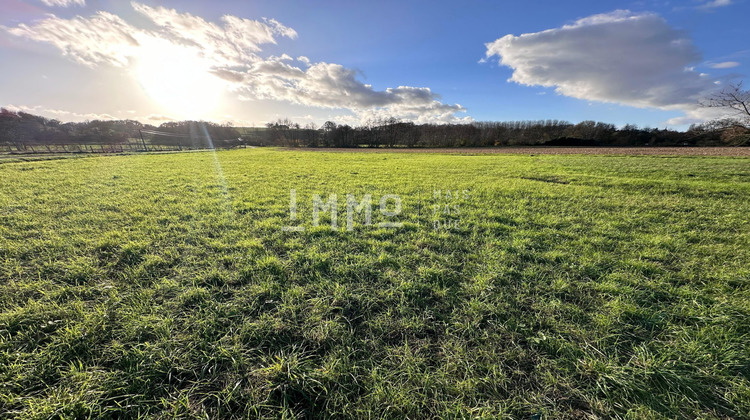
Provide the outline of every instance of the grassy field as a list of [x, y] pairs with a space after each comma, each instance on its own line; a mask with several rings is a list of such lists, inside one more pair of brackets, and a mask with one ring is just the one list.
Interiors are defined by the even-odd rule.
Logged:
[[[0, 163], [0, 418], [158, 417], [169, 418], [265, 417], [406, 418], [509, 417], [523, 419], [602, 417], [643, 418], [748, 418], [750, 404], [750, 157], [527, 155], [465, 155], [300, 152], [249, 150], [103, 157]], [[331, 230], [329, 212], [313, 227], [312, 195], [338, 194], [338, 229]], [[372, 194], [372, 225], [364, 225], [364, 212], [355, 215], [352, 231], [346, 229], [347, 196], [351, 192], [360, 203], [366, 194]], [[395, 197], [401, 198], [401, 212], [390, 216], [378, 209], [384, 195], [388, 212], [395, 213]], [[290, 220], [290, 189], [296, 190], [297, 221]], [[282, 231], [283, 226], [304, 227], [304, 232]], [[380, 222], [402, 223], [401, 227], [379, 227]]]

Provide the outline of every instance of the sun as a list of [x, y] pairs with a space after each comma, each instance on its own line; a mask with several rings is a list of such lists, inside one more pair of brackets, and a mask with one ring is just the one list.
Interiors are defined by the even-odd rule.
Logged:
[[217, 107], [223, 88], [221, 80], [214, 76], [209, 71], [211, 67], [209, 62], [197, 54], [195, 50], [187, 47], [179, 46], [167, 41], [154, 38], [142, 41], [135, 74], [138, 81], [149, 97], [162, 107], [169, 116], [182, 119], [207, 119], [212, 111]]

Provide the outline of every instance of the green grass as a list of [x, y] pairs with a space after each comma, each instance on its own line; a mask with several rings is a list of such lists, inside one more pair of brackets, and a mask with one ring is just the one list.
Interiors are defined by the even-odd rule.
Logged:
[[[389, 154], [294, 152], [247, 150], [4, 163], [0, 172], [0, 418], [156, 417], [185, 418], [249, 417], [422, 418], [512, 417], [521, 419], [598, 417], [645, 418], [749, 418], [750, 394], [750, 158]], [[363, 226], [361, 215], [350, 232], [345, 227], [346, 194], [373, 194], [373, 224], [386, 220], [376, 206], [384, 193], [402, 196], [401, 229]], [[339, 194], [339, 230], [311, 226], [311, 195]], [[433, 203], [460, 206], [441, 218], [461, 221], [456, 229], [434, 231], [431, 226]], [[297, 189], [299, 232], [289, 232], [289, 188]], [[469, 191], [455, 201], [433, 198], [433, 190]]]

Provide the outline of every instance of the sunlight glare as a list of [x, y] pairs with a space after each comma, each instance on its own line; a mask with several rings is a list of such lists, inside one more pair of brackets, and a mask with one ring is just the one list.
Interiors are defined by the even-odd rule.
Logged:
[[167, 114], [172, 117], [182, 119], [205, 119], [210, 118], [208, 114], [216, 108], [222, 91], [222, 81], [209, 73], [210, 63], [205, 59], [199, 56], [193, 49], [173, 44], [167, 41], [154, 38], [141, 42], [142, 48], [136, 70], [136, 77], [145, 92], [157, 103], [162, 106]]

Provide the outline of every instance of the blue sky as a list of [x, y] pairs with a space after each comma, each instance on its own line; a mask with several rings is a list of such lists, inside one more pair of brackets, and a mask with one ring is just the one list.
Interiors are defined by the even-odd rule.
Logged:
[[196, 118], [255, 126], [280, 117], [319, 125], [328, 119], [353, 124], [390, 116], [420, 122], [559, 119], [574, 122], [590, 120], [655, 127], [685, 128], [688, 124], [720, 116], [696, 105], [700, 98], [727, 83], [744, 79], [750, 65], [750, 33], [748, 0], [628, 1], [475, 1], [449, 2], [427, 1], [212, 1], [0, 0], [0, 57], [4, 74], [0, 81], [0, 105], [67, 121], [100, 118], [131, 118], [156, 124], [173, 119]]

